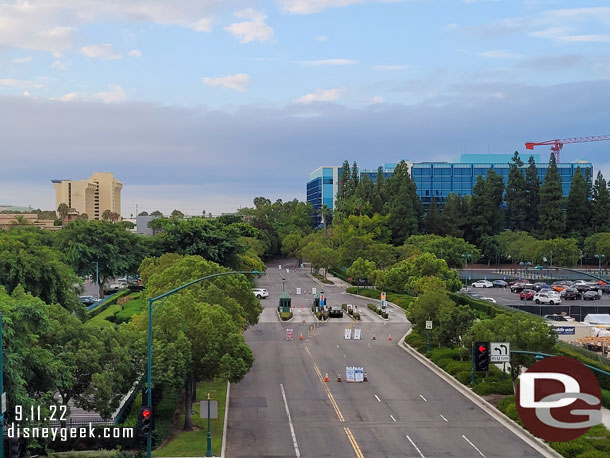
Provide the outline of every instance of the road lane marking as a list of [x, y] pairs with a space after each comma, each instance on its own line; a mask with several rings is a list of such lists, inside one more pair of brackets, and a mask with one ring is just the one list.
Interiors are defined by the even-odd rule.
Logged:
[[364, 456], [353, 435], [350, 429], [346, 427], [344, 430], [356, 454], [357, 458], [364, 458]]
[[331, 403], [338, 417], [340, 422], [344, 422], [345, 420], [336, 402], [322, 376], [321, 372], [318, 367], [313, 358], [307, 346], [305, 349], [313, 363], [314, 369]]
[[381, 402], [380, 398], [376, 395], [373, 396], [379, 401], [377, 402]]
[[344, 353], [343, 356], [344, 358], [348, 358], [347, 357]]
[[420, 394], [419, 396], [426, 402], [427, 402], [426, 398]]
[[284, 403], [285, 404], [285, 408], [289, 422], [290, 429], [291, 433], [296, 456], [298, 458], [300, 458], [300, 452], [298, 446], [294, 429], [290, 414], [284, 389], [283, 384], [280, 384], [280, 386]]
[[369, 343], [368, 342], [368, 347], [371, 348], [371, 344]]
[[470, 440], [464, 435], [462, 435], [463, 439], [469, 443], [480, 455], [481, 456], [485, 458], [485, 456]]
[[338, 344], [335, 346], [338, 348], [340, 348]]
[[419, 454], [421, 458], [425, 458], [425, 456], [423, 454], [413, 441], [408, 435], [405, 435], [406, 437], [416, 450]]
[[448, 421], [441, 413], [440, 417], [446, 422], [448, 422]]
[[394, 415], [390, 415], [390, 417], [394, 422], [398, 422], [397, 421], [393, 416]]

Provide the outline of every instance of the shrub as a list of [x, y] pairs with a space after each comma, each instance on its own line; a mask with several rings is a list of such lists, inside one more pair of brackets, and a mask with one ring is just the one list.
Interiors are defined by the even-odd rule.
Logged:
[[512, 395], [514, 392], [511, 378], [507, 377], [506, 381], [492, 381], [490, 382], [484, 379], [481, 383], [476, 383], [473, 389], [474, 392], [482, 396], [492, 394], [499, 394]]
[[360, 314], [359, 312], [355, 312], [353, 315], [354, 319], [356, 320], [360, 320]]
[[286, 321], [292, 318], [293, 314], [292, 312], [280, 312], [280, 317], [282, 321]]
[[471, 374], [470, 370], [466, 371], [462, 371], [457, 373], [454, 377], [461, 383], [465, 385], [469, 385], [471, 380]]
[[466, 361], [458, 361], [454, 360], [442, 359], [441, 362], [445, 362], [445, 365], [437, 364], [450, 374], [455, 376], [457, 374], [461, 372], [470, 371], [471, 369], [471, 363]]
[[370, 304], [367, 304], [368, 309], [373, 310], [371, 311], [377, 312], [377, 306], [374, 304], [368, 303]]
[[603, 389], [601, 390], [602, 394], [602, 405], [607, 408], [610, 408], [610, 391]]
[[389, 316], [388, 312], [383, 312], [382, 316], [384, 319], [388, 319], [389, 317]]
[[411, 346], [420, 352], [425, 352], [426, 346], [426, 339], [415, 332], [413, 330], [405, 339], [405, 343]]
[[328, 320], [329, 318], [329, 313], [331, 313], [327, 310], [326, 309], [323, 313], [324, 320]]
[[345, 311], [347, 311], [347, 304], [341, 304], [342, 309]]
[[515, 396], [511, 395], [503, 399], [498, 403], [496, 407], [514, 421], [515, 421], [521, 424], [516, 408], [515, 401]]

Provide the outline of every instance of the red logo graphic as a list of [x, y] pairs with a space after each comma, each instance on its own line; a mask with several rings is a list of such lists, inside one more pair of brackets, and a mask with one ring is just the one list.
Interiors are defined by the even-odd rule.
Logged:
[[547, 357], [537, 362], [521, 375], [516, 395], [516, 405], [517, 411], [525, 427], [533, 434], [548, 441], [561, 442], [576, 439], [585, 433], [593, 426], [601, 423], [601, 389], [595, 376], [586, 366], [574, 359], [566, 357]]

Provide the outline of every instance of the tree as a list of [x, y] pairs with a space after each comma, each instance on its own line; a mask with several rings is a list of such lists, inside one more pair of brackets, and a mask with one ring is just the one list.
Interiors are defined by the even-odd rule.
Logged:
[[464, 236], [464, 229], [466, 225], [466, 220], [468, 213], [468, 201], [465, 197], [459, 196], [452, 192], [447, 197], [445, 201], [444, 209], [441, 215], [442, 219], [443, 235], [446, 235], [460, 238]]
[[586, 238], [584, 244], [584, 251], [589, 259], [595, 259], [595, 255], [603, 255], [603, 265], [607, 266], [610, 259], [610, 232], [601, 232], [592, 235]]
[[483, 236], [492, 234], [492, 222], [489, 220], [487, 208], [488, 206], [484, 180], [480, 174], [473, 189], [467, 220], [468, 221], [465, 236], [466, 240], [478, 246], [481, 242]]
[[113, 223], [117, 223], [121, 218], [120, 214], [115, 212], [112, 212], [110, 216], [110, 221]]
[[353, 188], [354, 193], [355, 192], [360, 182], [359, 171], [356, 161], [354, 161], [352, 167], [352, 171], [351, 180]]
[[438, 207], [435, 196], [433, 197], [431, 202], [426, 213], [424, 220], [424, 226], [427, 234], [433, 234], [444, 235], [444, 222]]
[[553, 238], [565, 233], [565, 224], [563, 208], [564, 203], [561, 178], [558, 171], [556, 163], [555, 156], [551, 155], [545, 178], [540, 189], [539, 231], [544, 238]]
[[79, 218], [86, 221], [89, 219], [89, 215], [87, 213], [83, 213], [79, 215]]
[[173, 219], [183, 219], [185, 215], [184, 214], [184, 213], [176, 209], [174, 209], [171, 213], [170, 218]]
[[392, 233], [392, 243], [397, 246], [402, 244], [407, 237], [418, 232], [421, 203], [416, 193], [416, 189], [415, 184], [408, 171], [408, 166], [405, 161], [401, 161], [396, 167], [392, 176], [388, 181], [387, 191], [388, 199], [389, 227]]
[[[527, 351], [533, 351], [545, 353], [551, 353], [556, 341], [556, 334], [552, 327], [547, 325], [542, 318], [525, 314], [509, 314], [503, 313], [497, 315], [492, 319], [484, 320], [475, 322], [466, 340], [472, 344], [477, 341], [501, 341], [509, 342], [512, 348]], [[522, 367], [532, 365], [536, 359], [532, 356], [512, 354], [510, 368], [514, 390], [516, 386], [516, 381], [521, 372]]]
[[320, 269], [324, 269], [324, 277], [326, 280], [326, 275], [329, 268], [336, 264], [338, 259], [337, 252], [317, 241], [314, 241], [307, 244], [302, 250], [303, 256], [306, 259], [311, 263], [313, 269], [319, 270]]
[[522, 170], [523, 164], [516, 150], [510, 165], [505, 197], [506, 207], [506, 214], [508, 227], [512, 230], [525, 230], [527, 226], [527, 209], [528, 203], [526, 195], [526, 181]]
[[471, 258], [473, 262], [480, 258], [480, 253], [477, 247], [467, 242], [463, 239], [449, 236], [443, 237], [431, 234], [412, 236], [407, 239], [405, 243], [418, 247], [421, 252], [432, 253], [439, 259], [444, 259], [449, 267], [456, 268], [460, 268], [464, 266], [464, 258], [461, 256], [466, 253], [471, 254]]
[[149, 214], [151, 215], [149, 216], [162, 217], [164, 216], [163, 213], [158, 210], [156, 210]]
[[372, 210], [373, 214], [378, 213], [383, 215], [384, 209], [384, 202], [386, 201], [385, 184], [385, 180], [383, 172], [383, 168], [379, 165], [378, 169], [373, 192], [372, 201]]
[[112, 217], [112, 211], [108, 209], [105, 209], [101, 216], [102, 220], [107, 222], [111, 221]]
[[589, 230], [591, 223], [591, 214], [586, 181], [579, 167], [577, 167], [572, 179], [570, 192], [567, 200], [566, 217], [566, 234], [575, 237], [584, 237]]
[[363, 279], [370, 281], [371, 275], [377, 268], [376, 264], [372, 261], [368, 261], [360, 257], [352, 263], [352, 264], [347, 270], [347, 275], [357, 282], [357, 287], [359, 293], [360, 280]]
[[327, 238], [328, 236], [327, 232], [328, 226], [332, 220], [332, 210], [329, 208], [324, 204], [319, 210], [319, 213], [322, 219], [322, 221], [324, 229], [324, 237]]
[[438, 336], [440, 345], [453, 346], [464, 346], [464, 338], [469, 332], [477, 316], [476, 312], [468, 305], [458, 305], [450, 309], [450, 313], [447, 313], [439, 317], [438, 330]]
[[292, 233], [287, 235], [282, 241], [282, 254], [287, 257], [295, 257], [298, 259], [298, 263], [301, 264], [302, 260], [301, 246], [302, 236], [296, 233]]
[[144, 211], [140, 212], [137, 216], [149, 216], [148, 212]]
[[76, 220], [57, 233], [56, 246], [63, 254], [68, 262], [80, 276], [95, 275], [97, 262], [99, 277], [99, 297], [103, 297], [103, 286], [106, 281], [121, 275], [135, 272], [142, 259], [149, 253], [138, 235], [131, 232], [121, 225], [116, 225], [109, 222], [95, 220], [91, 221]]
[[346, 199], [350, 197], [354, 189], [353, 188], [351, 180], [350, 168], [349, 161], [345, 160], [341, 169], [337, 194], [337, 200]]
[[597, 177], [593, 186], [591, 208], [591, 227], [594, 232], [605, 232], [610, 231], [610, 194], [608, 190], [607, 183], [601, 172], [598, 172]]
[[444, 260], [437, 258], [433, 253], [425, 253], [420, 255], [416, 255], [399, 262], [385, 271], [382, 278], [379, 286], [393, 291], [402, 293], [407, 291], [415, 294], [417, 281], [422, 277], [437, 277], [445, 283], [450, 291], [456, 291], [461, 287], [461, 283], [455, 270], [450, 270]]
[[62, 222], [62, 227], [67, 216], [69, 212], [69, 208], [67, 204], [63, 203], [62, 203], [58, 206], [57, 210], [57, 214], [61, 220]]
[[426, 292], [416, 299], [409, 307], [407, 311], [407, 317], [413, 324], [414, 330], [419, 334], [424, 335], [426, 331], [425, 327], [426, 321], [433, 321], [433, 328], [431, 332], [432, 341], [438, 342], [441, 337], [439, 324], [442, 318], [451, 314], [452, 309], [455, 307], [455, 303], [448, 297], [445, 291], [431, 291]]
[[532, 232], [537, 226], [539, 218], [539, 212], [540, 198], [539, 194], [540, 186], [537, 168], [533, 156], [530, 156], [528, 162], [528, 166], [526, 170], [525, 181], [525, 199], [527, 203], [525, 208], [526, 212], [525, 225], [525, 231]]

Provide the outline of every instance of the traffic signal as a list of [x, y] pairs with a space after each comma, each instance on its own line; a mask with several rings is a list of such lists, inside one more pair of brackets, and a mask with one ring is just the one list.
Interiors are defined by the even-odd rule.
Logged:
[[474, 362], [476, 371], [486, 372], [488, 369], [490, 358], [490, 342], [476, 342], [474, 348]]
[[18, 438], [12, 437], [14, 438], [9, 438], [9, 457], [12, 458], [19, 458], [21, 455], [21, 442]]
[[137, 432], [140, 437], [146, 437], [152, 433], [153, 427], [153, 411], [151, 407], [145, 406], [141, 406], [138, 413]]

